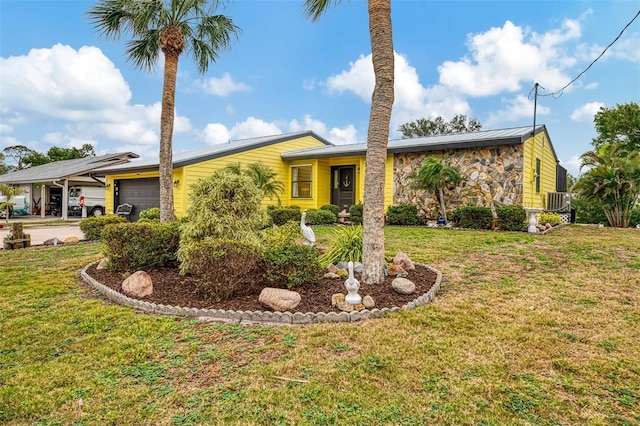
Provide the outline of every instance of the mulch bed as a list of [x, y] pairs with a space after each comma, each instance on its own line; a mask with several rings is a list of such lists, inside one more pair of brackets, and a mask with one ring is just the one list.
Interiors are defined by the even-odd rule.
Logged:
[[[216, 302], [207, 299], [198, 291], [196, 278], [189, 276], [181, 276], [175, 268], [163, 268], [157, 270], [147, 271], [151, 277], [154, 289], [153, 294], [140, 299], [152, 303], [184, 307], [252, 311], [267, 311], [271, 310], [258, 302], [259, 290], [247, 296], [232, 298], [226, 301]], [[435, 283], [437, 276], [433, 271], [421, 265], [416, 265], [416, 270], [410, 271], [408, 278], [416, 284], [416, 292], [410, 296], [397, 293], [391, 286], [391, 282], [396, 277], [386, 277], [383, 285], [372, 285], [362, 284], [358, 293], [363, 297], [369, 294], [375, 300], [375, 308], [383, 308], [400, 307], [427, 292]], [[337, 308], [331, 307], [331, 298], [333, 294], [339, 293], [346, 294], [343, 279], [321, 279], [293, 289], [301, 294], [301, 302], [295, 310], [299, 312], [340, 312]], [[122, 274], [103, 270], [97, 270], [95, 265], [91, 265], [86, 272], [98, 282], [118, 291], [124, 278]], [[360, 280], [360, 274], [355, 273], [355, 277]]]

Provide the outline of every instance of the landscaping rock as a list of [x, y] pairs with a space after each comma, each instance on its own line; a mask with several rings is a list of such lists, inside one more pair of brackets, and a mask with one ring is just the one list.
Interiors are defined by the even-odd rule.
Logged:
[[43, 245], [49, 246], [53, 246], [55, 244], [59, 244], [63, 243], [56, 238], [58, 237], [56, 237], [45, 240], [43, 243]]
[[323, 276], [323, 279], [339, 279], [340, 277], [339, 275], [335, 273], [329, 273], [331, 272], [327, 273]]
[[70, 236], [66, 238], [65, 239], [63, 242], [65, 244], [70, 244], [79, 243], [79, 241], [78, 237], [74, 236]]
[[107, 269], [109, 261], [107, 258], [103, 258], [98, 264], [96, 267], [97, 270], [102, 270]]
[[390, 276], [399, 275], [407, 276], [407, 271], [399, 265], [393, 264], [388, 267], [387, 271]]
[[332, 306], [337, 306], [338, 303], [346, 301], [345, 300], [345, 295], [340, 293], [338, 293], [332, 295]]
[[358, 273], [362, 273], [364, 268], [363, 264], [360, 262], [355, 262], [354, 265], [354, 272]]
[[276, 311], [289, 311], [295, 309], [301, 301], [301, 297], [299, 293], [284, 289], [266, 287], [262, 290], [259, 296], [259, 303], [268, 307]]
[[338, 277], [342, 279], [346, 279], [348, 276], [348, 271], [345, 269], [340, 269], [337, 273]]
[[346, 270], [348, 266], [348, 262], [342, 261], [341, 261], [337, 263], [336, 267], [339, 269], [344, 269]]
[[397, 265], [404, 269], [406, 271], [416, 270], [415, 269], [415, 265], [408, 256], [404, 253], [399, 251], [396, 255], [393, 260], [393, 264]]
[[366, 309], [372, 309], [375, 305], [374, 299], [369, 295], [365, 295], [367, 296], [364, 296], [362, 303]]
[[326, 268], [328, 273], [330, 273], [337, 274], [337, 273], [339, 270], [339, 268], [333, 264], [331, 264]]
[[356, 305], [355, 304], [354, 309], [357, 311], [361, 311], [365, 309], [365, 306], [361, 303], [360, 303]]
[[415, 293], [416, 289], [415, 283], [405, 278], [397, 278], [392, 281], [392, 287], [398, 292], [402, 294], [409, 295]]
[[342, 311], [345, 312], [352, 312], [354, 309], [354, 305], [344, 301], [342, 302], [337, 303], [336, 307]]
[[123, 281], [122, 286], [123, 293], [129, 296], [140, 298], [149, 295], [153, 294], [153, 286], [151, 278], [146, 272], [142, 271], [137, 271]]

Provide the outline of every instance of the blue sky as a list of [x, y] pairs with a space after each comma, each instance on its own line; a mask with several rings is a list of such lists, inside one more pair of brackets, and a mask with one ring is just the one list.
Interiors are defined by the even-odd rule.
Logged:
[[[396, 52], [396, 95], [391, 126], [391, 138], [400, 138], [397, 127], [404, 122], [423, 117], [443, 116], [446, 120], [459, 113], [479, 119], [487, 130], [533, 124], [533, 99], [529, 96], [536, 81], [542, 86], [541, 94], [553, 93], [574, 78], [590, 64], [640, 10], [640, 1], [428, 1], [392, 0], [394, 48]], [[249, 137], [312, 130], [336, 144], [365, 142], [373, 81], [366, 1], [343, 2], [315, 23], [305, 20], [301, 1], [243, 0], [230, 2], [222, 12], [243, 29], [240, 39], [212, 65], [206, 75], [199, 75], [188, 56], [180, 58], [176, 104], [174, 151], [184, 150]], [[85, 15], [94, 1], [68, 1], [0, 0], [0, 149], [19, 143], [44, 153], [52, 146], [68, 147], [91, 143], [98, 154], [132, 151], [146, 158], [157, 158], [162, 77], [162, 63], [151, 73], [135, 70], [123, 55], [125, 42], [107, 42], [94, 31]], [[594, 133], [593, 116], [599, 108], [640, 101], [640, 16], [598, 62], [558, 97], [539, 97], [537, 123], [545, 123], [560, 161], [572, 174], [578, 174], [578, 156], [589, 149]]]

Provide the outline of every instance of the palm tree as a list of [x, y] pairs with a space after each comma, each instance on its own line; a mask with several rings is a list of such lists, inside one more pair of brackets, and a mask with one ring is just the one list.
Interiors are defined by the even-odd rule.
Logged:
[[277, 173], [268, 166], [260, 162], [254, 163], [247, 165], [246, 174], [253, 180], [257, 187], [261, 189], [264, 197], [269, 197], [271, 200], [274, 196], [278, 201], [278, 205], [281, 205], [279, 194], [283, 193], [285, 189], [283, 182], [277, 179]]
[[578, 195], [596, 203], [601, 206], [611, 226], [618, 227], [628, 227], [632, 210], [640, 198], [640, 153], [636, 151], [629, 151], [620, 143], [610, 143], [581, 155], [582, 167], [591, 167], [576, 183], [573, 188]]
[[[374, 284], [384, 282], [384, 202], [385, 170], [391, 113], [394, 100], [394, 57], [390, 0], [368, 0], [369, 26], [375, 82], [371, 104], [367, 141], [364, 200], [363, 201], [363, 262], [364, 268], [362, 279], [365, 283]], [[316, 21], [325, 12], [331, 4], [339, 4], [342, 0], [305, 0], [304, 6], [306, 14], [312, 21]]]
[[422, 164], [415, 175], [411, 176], [414, 181], [414, 187], [434, 192], [439, 203], [440, 216], [447, 222], [446, 209], [444, 198], [444, 188], [452, 183], [456, 184], [461, 181], [461, 176], [456, 168], [446, 165], [441, 161], [430, 155]]
[[226, 16], [213, 14], [221, 3], [217, 0], [101, 0], [88, 13], [90, 19], [96, 29], [107, 39], [119, 40], [123, 32], [130, 33], [132, 38], [127, 43], [126, 55], [136, 68], [152, 71], [158, 62], [160, 51], [164, 54], [164, 74], [160, 126], [160, 139], [159, 166], [161, 223], [174, 220], [174, 210], [172, 176], [172, 139], [174, 122], [176, 81], [179, 57], [185, 51], [193, 56], [199, 72], [203, 74], [207, 71], [209, 64], [216, 61], [220, 51], [230, 47], [233, 38], [237, 38], [241, 30]]

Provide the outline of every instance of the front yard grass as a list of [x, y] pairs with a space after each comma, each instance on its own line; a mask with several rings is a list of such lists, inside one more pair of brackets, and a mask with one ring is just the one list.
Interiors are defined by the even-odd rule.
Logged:
[[[640, 418], [640, 231], [571, 225], [544, 236], [513, 233], [390, 227], [386, 228], [386, 251], [390, 258], [400, 249], [415, 260], [438, 268], [446, 276], [443, 288], [431, 305], [378, 319], [348, 324], [324, 324], [301, 327], [276, 327], [205, 323], [188, 319], [147, 315], [100, 300], [78, 281], [78, 269], [101, 257], [99, 243], [0, 252], [0, 424], [119, 424], [179, 425], [200, 424], [360, 424], [453, 425], [604, 424], [638, 425]], [[320, 243], [329, 242], [333, 228], [313, 227]]]

